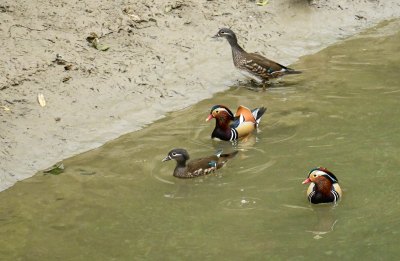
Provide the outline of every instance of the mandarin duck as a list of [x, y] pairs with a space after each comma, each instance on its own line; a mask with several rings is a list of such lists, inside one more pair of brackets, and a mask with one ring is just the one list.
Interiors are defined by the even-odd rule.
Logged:
[[318, 167], [311, 170], [308, 175], [306, 179], [301, 184], [306, 184], [311, 183], [307, 190], [307, 194], [309, 202], [314, 204], [325, 203], [336, 203], [342, 196], [342, 191], [338, 183], [338, 179], [336, 178], [334, 174], [327, 169], [322, 167]]
[[239, 151], [235, 151], [227, 154], [222, 154], [222, 150], [217, 151], [215, 154], [207, 157], [195, 159], [187, 163], [187, 161], [190, 158], [188, 152], [184, 149], [177, 148], [170, 151], [166, 157], [162, 160], [163, 162], [168, 161], [174, 159], [177, 163], [173, 173], [173, 176], [180, 178], [192, 178], [208, 174], [222, 167], [227, 161], [229, 159], [233, 158]]
[[282, 76], [288, 74], [298, 74], [302, 72], [292, 69], [284, 66], [278, 63], [268, 59], [259, 54], [255, 53], [247, 53], [238, 43], [237, 38], [235, 34], [232, 30], [225, 28], [221, 28], [218, 32], [213, 38], [223, 37], [227, 39], [231, 47], [234, 66], [243, 74], [259, 83], [265, 84], [268, 80]]
[[216, 120], [216, 124], [211, 136], [211, 138], [223, 140], [228, 141], [233, 141], [246, 136], [256, 129], [262, 117], [266, 110], [265, 106], [251, 110], [243, 106], [239, 106], [235, 115], [224, 105], [216, 105], [211, 108], [210, 113], [206, 120], [207, 122], [213, 118], [217, 119]]

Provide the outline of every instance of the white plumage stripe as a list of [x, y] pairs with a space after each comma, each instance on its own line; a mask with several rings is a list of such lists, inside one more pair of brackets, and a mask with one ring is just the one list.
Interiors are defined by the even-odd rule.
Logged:
[[237, 139], [238, 138], [238, 134], [236, 130], [235, 129], [231, 129], [231, 136], [230, 141], [233, 141]]

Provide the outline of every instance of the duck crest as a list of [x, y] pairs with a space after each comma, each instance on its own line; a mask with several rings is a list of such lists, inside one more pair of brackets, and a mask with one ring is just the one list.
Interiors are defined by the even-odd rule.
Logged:
[[309, 175], [313, 172], [317, 170], [320, 171], [324, 172], [327, 177], [333, 182], [331, 183], [338, 183], [338, 180], [334, 174], [326, 168], [322, 167], [315, 167], [317, 168], [313, 168], [309, 173]]
[[229, 116], [229, 117], [233, 118], [234, 116], [234, 115], [231, 110], [227, 107], [223, 105], [214, 105], [211, 109], [210, 114], [211, 114], [215, 111], [219, 109], [222, 111], [226, 111], [226, 112]]

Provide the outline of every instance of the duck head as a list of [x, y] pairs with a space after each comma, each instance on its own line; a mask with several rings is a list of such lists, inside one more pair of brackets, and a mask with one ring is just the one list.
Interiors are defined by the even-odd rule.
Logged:
[[161, 161], [163, 162], [168, 161], [173, 159], [177, 161], [179, 163], [185, 163], [190, 158], [188, 152], [184, 149], [177, 148], [170, 151], [166, 157]]
[[206, 121], [208, 121], [214, 118], [218, 119], [216, 120], [218, 121], [230, 123], [229, 122], [234, 119], [234, 115], [226, 106], [222, 105], [216, 105], [212, 107], [209, 115], [206, 119]]
[[312, 183], [310, 182], [317, 183], [322, 179], [326, 179], [330, 181], [332, 184], [337, 183], [338, 183], [338, 179], [336, 178], [334, 174], [327, 169], [322, 167], [317, 167], [319, 168], [315, 168], [310, 171], [307, 177], [302, 183], [303, 184]]
[[217, 38], [222, 37], [228, 40], [228, 42], [232, 45], [237, 43], [237, 38], [234, 32], [231, 30], [227, 28], [223, 28], [219, 30], [217, 34], [213, 36], [213, 38]]

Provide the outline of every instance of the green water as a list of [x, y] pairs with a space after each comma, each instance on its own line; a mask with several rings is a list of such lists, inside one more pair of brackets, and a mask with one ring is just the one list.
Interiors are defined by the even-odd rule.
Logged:
[[[302, 260], [335, 259], [396, 260], [399, 254], [400, 208], [398, 199], [400, 159], [400, 105], [400, 33], [386, 35], [387, 23], [356, 38], [328, 48], [314, 55], [302, 58], [294, 67], [305, 71], [303, 75], [285, 78], [284, 82], [265, 92], [257, 92], [236, 86], [194, 106], [174, 113], [140, 131], [126, 135], [98, 149], [65, 160], [66, 172], [57, 176], [39, 174], [0, 194], [0, 260]], [[220, 103], [235, 108], [239, 104], [254, 107], [263, 105], [269, 108], [261, 122], [260, 132], [247, 141], [234, 146], [241, 153], [215, 175], [189, 180], [180, 180], [172, 176], [174, 162], [160, 162], [172, 147], [185, 147], [193, 158], [211, 154], [218, 148], [232, 150], [231, 143], [211, 141], [209, 137], [215, 124], [204, 122], [212, 105]], [[335, 207], [310, 207], [305, 195], [306, 186], [301, 184], [310, 169], [316, 166], [325, 166], [336, 174], [344, 191], [343, 200]]]

